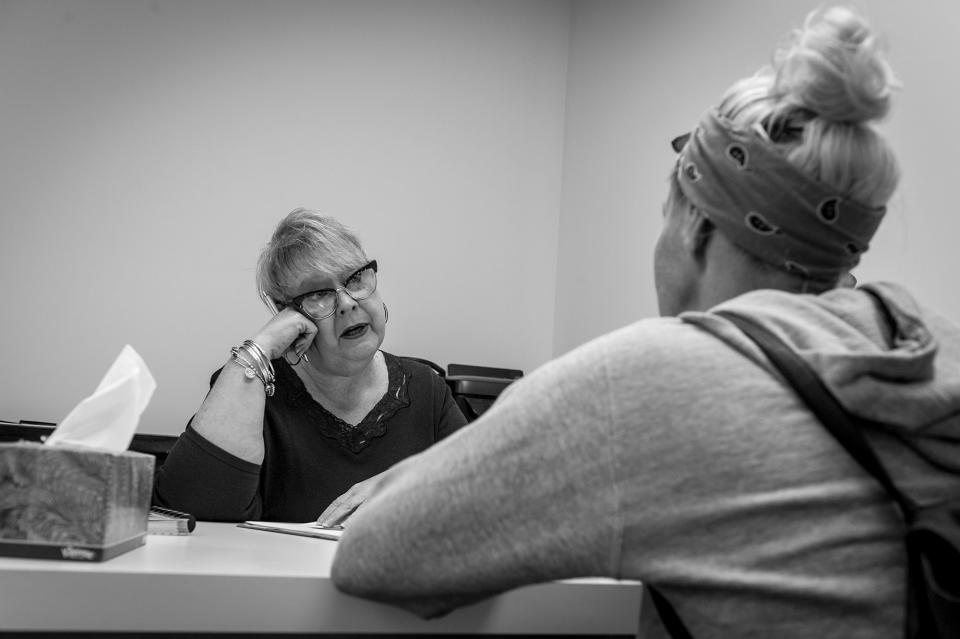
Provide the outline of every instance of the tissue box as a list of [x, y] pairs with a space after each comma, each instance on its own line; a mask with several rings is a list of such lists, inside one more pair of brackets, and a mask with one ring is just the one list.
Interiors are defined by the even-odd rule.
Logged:
[[20, 557], [102, 561], [142, 545], [146, 534], [155, 460], [152, 456], [128, 451], [118, 452], [75, 446], [49, 446], [27, 442], [0, 444], [0, 555]]

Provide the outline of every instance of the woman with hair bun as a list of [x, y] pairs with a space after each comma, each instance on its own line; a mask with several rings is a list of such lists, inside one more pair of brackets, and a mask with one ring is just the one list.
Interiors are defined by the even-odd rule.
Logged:
[[[341, 589], [432, 616], [504, 590], [546, 580], [593, 576], [641, 580], [666, 596], [697, 639], [846, 637], [897, 639], [904, 633], [906, 570], [903, 522], [883, 489], [835, 440], [734, 320], [751, 320], [781, 337], [850, 413], [878, 424], [864, 433], [900, 486], [922, 503], [960, 492], [960, 328], [922, 306], [904, 289], [889, 282], [850, 287], [850, 273], [868, 248], [900, 176], [893, 150], [872, 125], [889, 111], [895, 81], [869, 25], [850, 9], [833, 8], [811, 14], [770, 67], [734, 84], [689, 132], [673, 141], [677, 156], [654, 258], [660, 317], [642, 320], [585, 344], [515, 383], [474, 426], [389, 470], [349, 524], [336, 555], [332, 576]], [[653, 606], [644, 606], [640, 628], [645, 639], [667, 636]]]

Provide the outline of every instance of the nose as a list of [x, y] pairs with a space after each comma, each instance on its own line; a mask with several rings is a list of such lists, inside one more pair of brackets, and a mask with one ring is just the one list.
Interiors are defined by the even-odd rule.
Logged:
[[344, 287], [337, 289], [338, 303], [338, 312], [342, 315], [357, 307], [357, 302]]

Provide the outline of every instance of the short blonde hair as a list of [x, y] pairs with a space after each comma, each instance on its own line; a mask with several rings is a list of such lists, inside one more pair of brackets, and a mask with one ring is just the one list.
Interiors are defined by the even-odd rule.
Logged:
[[256, 281], [259, 293], [279, 302], [287, 301], [290, 287], [294, 280], [309, 272], [336, 274], [362, 266], [369, 261], [356, 235], [347, 227], [335, 219], [310, 209], [299, 208], [290, 212], [278, 223], [269, 242], [262, 251], [257, 262]]

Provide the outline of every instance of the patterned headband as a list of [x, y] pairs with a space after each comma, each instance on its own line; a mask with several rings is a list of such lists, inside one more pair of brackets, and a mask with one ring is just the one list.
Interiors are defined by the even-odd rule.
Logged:
[[813, 280], [831, 281], [856, 266], [884, 216], [885, 207], [870, 208], [841, 196], [828, 186], [808, 177], [772, 148], [764, 131], [759, 127], [748, 129], [737, 128], [714, 109], [704, 116], [695, 130], [682, 142], [677, 167], [679, 184], [683, 193], [731, 241], [746, 252], [771, 265]]

